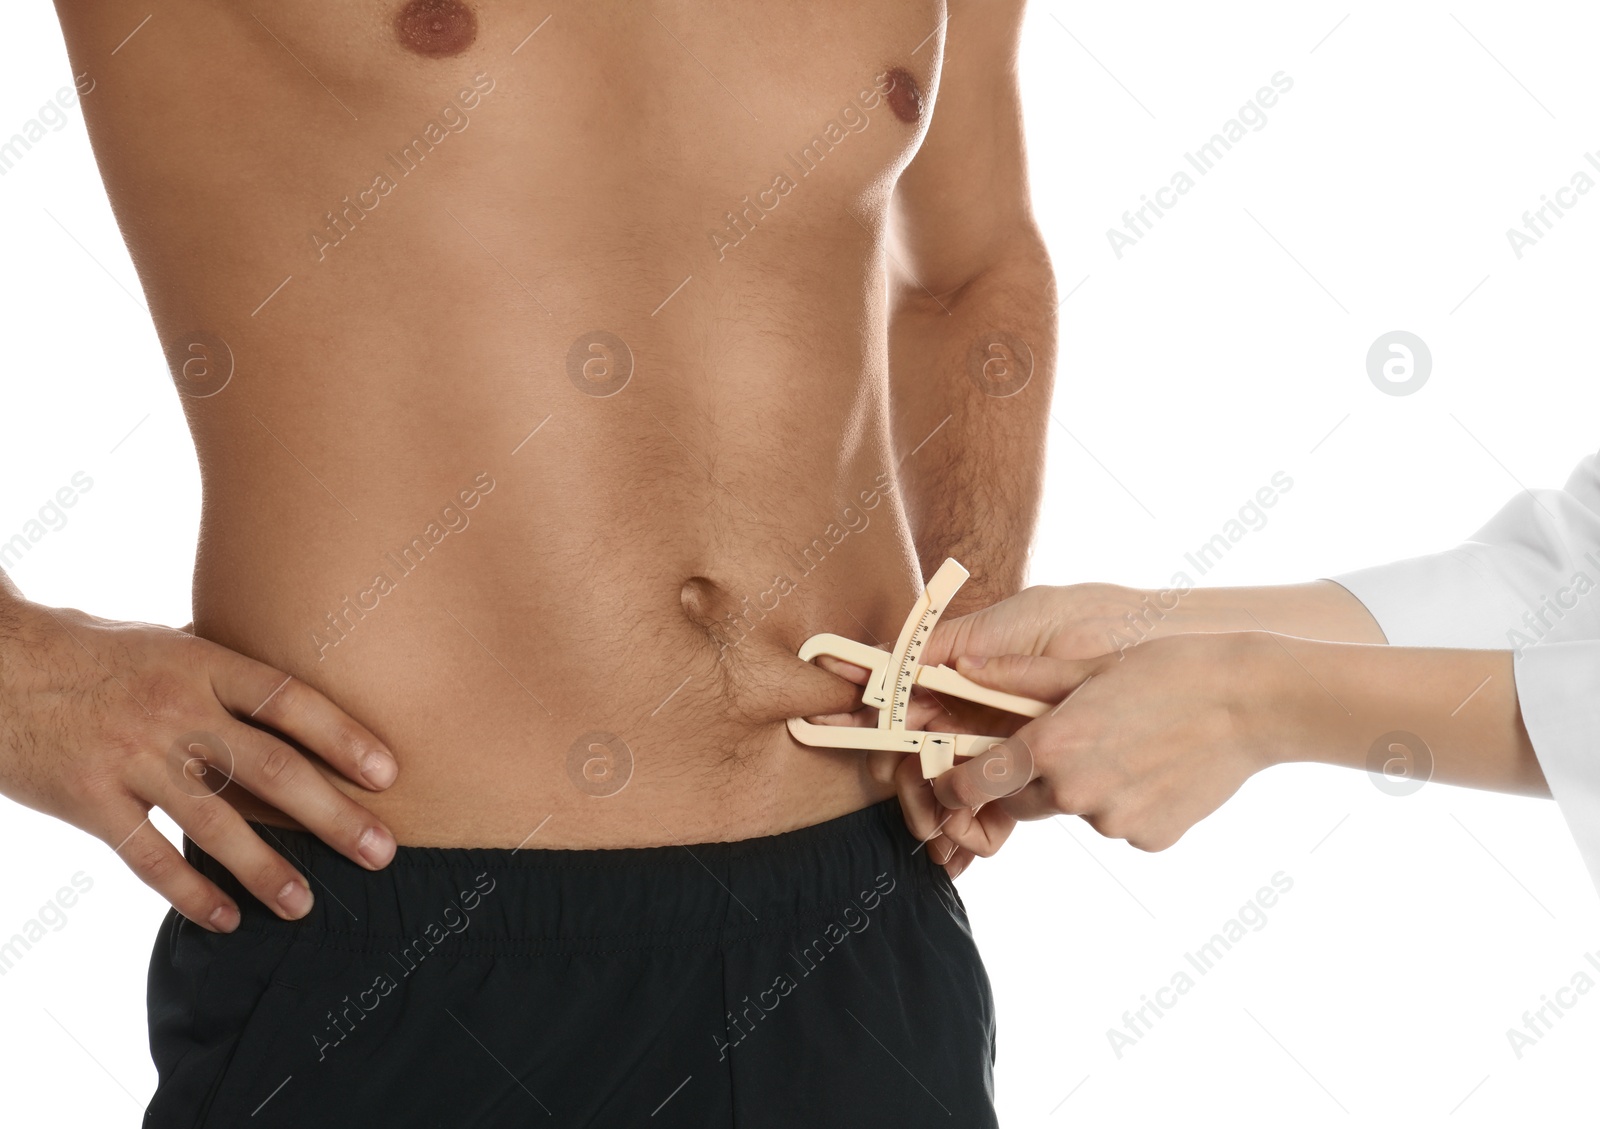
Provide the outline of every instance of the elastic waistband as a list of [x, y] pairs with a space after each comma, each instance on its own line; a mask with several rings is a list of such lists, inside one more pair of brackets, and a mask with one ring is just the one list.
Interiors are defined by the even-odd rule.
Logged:
[[191, 841], [184, 842], [188, 860], [239, 902], [242, 930], [281, 931], [320, 945], [365, 950], [389, 949], [421, 938], [434, 945], [448, 942], [460, 952], [559, 953], [717, 945], [832, 922], [848, 930], [885, 900], [949, 881], [903, 824], [897, 800], [891, 799], [831, 821], [775, 836], [733, 842], [622, 849], [558, 850], [400, 846], [390, 866], [373, 873], [344, 858], [309, 833], [251, 824], [267, 843], [290, 858], [307, 876], [316, 901], [311, 913], [299, 921], [285, 922], [249, 894], [229, 872]]

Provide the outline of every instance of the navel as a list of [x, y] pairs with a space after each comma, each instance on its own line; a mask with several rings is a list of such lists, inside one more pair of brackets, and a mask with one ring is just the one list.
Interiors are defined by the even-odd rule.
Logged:
[[914, 124], [920, 120], [924, 104], [921, 92], [913, 76], [902, 67], [892, 67], [885, 73], [890, 85], [886, 93], [886, 100], [893, 113], [903, 122]]
[[725, 595], [714, 581], [702, 576], [691, 576], [684, 581], [680, 590], [680, 602], [684, 615], [691, 623], [709, 632], [719, 623], [722, 605], [726, 603]]
[[395, 27], [399, 41], [408, 51], [427, 57], [446, 57], [460, 54], [474, 43], [477, 32], [477, 19], [471, 7], [459, 0], [410, 0], [397, 13]]

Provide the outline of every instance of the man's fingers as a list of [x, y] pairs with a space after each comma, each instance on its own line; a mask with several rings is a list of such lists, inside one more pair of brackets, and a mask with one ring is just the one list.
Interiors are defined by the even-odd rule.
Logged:
[[398, 771], [397, 761], [380, 740], [322, 694], [301, 681], [248, 658], [230, 653], [210, 666], [213, 689], [221, 703], [236, 715], [271, 727], [295, 739], [344, 776], [374, 791], [392, 785]]
[[327, 844], [369, 869], [379, 869], [391, 862], [397, 846], [392, 835], [377, 817], [331, 784], [318, 769], [295, 749], [266, 732], [237, 722], [228, 731], [232, 754], [231, 778], [247, 791], [287, 814]]
[[299, 919], [311, 910], [313, 899], [307, 880], [284, 856], [267, 845], [250, 827], [242, 815], [221, 797], [212, 795], [193, 795], [177, 787], [161, 798], [160, 805], [192, 840], [232, 875], [258, 900], [286, 920]]
[[191, 866], [174, 846], [150, 821], [147, 810], [130, 797], [107, 814], [105, 821], [107, 831], [100, 836], [145, 884], [157, 892], [188, 920], [212, 932], [230, 932], [238, 926], [240, 915], [237, 906], [221, 889]]
[[1010, 693], [1049, 702], [1059, 702], [1099, 669], [1100, 660], [1065, 660], [1033, 655], [1010, 654], [990, 657], [962, 655], [957, 660], [957, 671], [978, 684]]

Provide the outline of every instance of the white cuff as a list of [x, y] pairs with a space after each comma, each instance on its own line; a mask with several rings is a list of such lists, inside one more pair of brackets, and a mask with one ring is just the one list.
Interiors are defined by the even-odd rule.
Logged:
[[1600, 511], [1600, 462], [1591, 456], [1575, 472], [1564, 491], [1525, 491], [1512, 499], [1472, 538], [1452, 550], [1333, 577], [1369, 608], [1392, 645], [1511, 650], [1519, 653], [1531, 645], [1600, 638]]
[[1373, 615], [1391, 646], [1517, 650], [1519, 641], [1512, 632], [1528, 633], [1521, 617], [1530, 610], [1516, 598], [1511, 587], [1477, 554], [1466, 546], [1449, 551], [1350, 572], [1330, 578], [1351, 592]]

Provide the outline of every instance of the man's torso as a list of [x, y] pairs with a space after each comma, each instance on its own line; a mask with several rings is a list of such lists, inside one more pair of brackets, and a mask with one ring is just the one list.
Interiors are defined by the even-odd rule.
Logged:
[[96, 80], [83, 106], [110, 194], [140, 273], [195, 436], [205, 498], [195, 580], [195, 632], [315, 684], [388, 743], [402, 763], [399, 783], [377, 796], [333, 778], [385, 819], [403, 843], [519, 845], [611, 846], [751, 837], [822, 821], [889, 794], [858, 756], [796, 745], [783, 720], [827, 707], [794, 695], [795, 648], [816, 631], [889, 641], [920, 584], [890, 443], [882, 240], [890, 192], [932, 117], [941, 46], [941, 0], [886, 4], [472, 3], [347, 2], [174, 0], [152, 11], [121, 0], [59, 5], [74, 70]]

